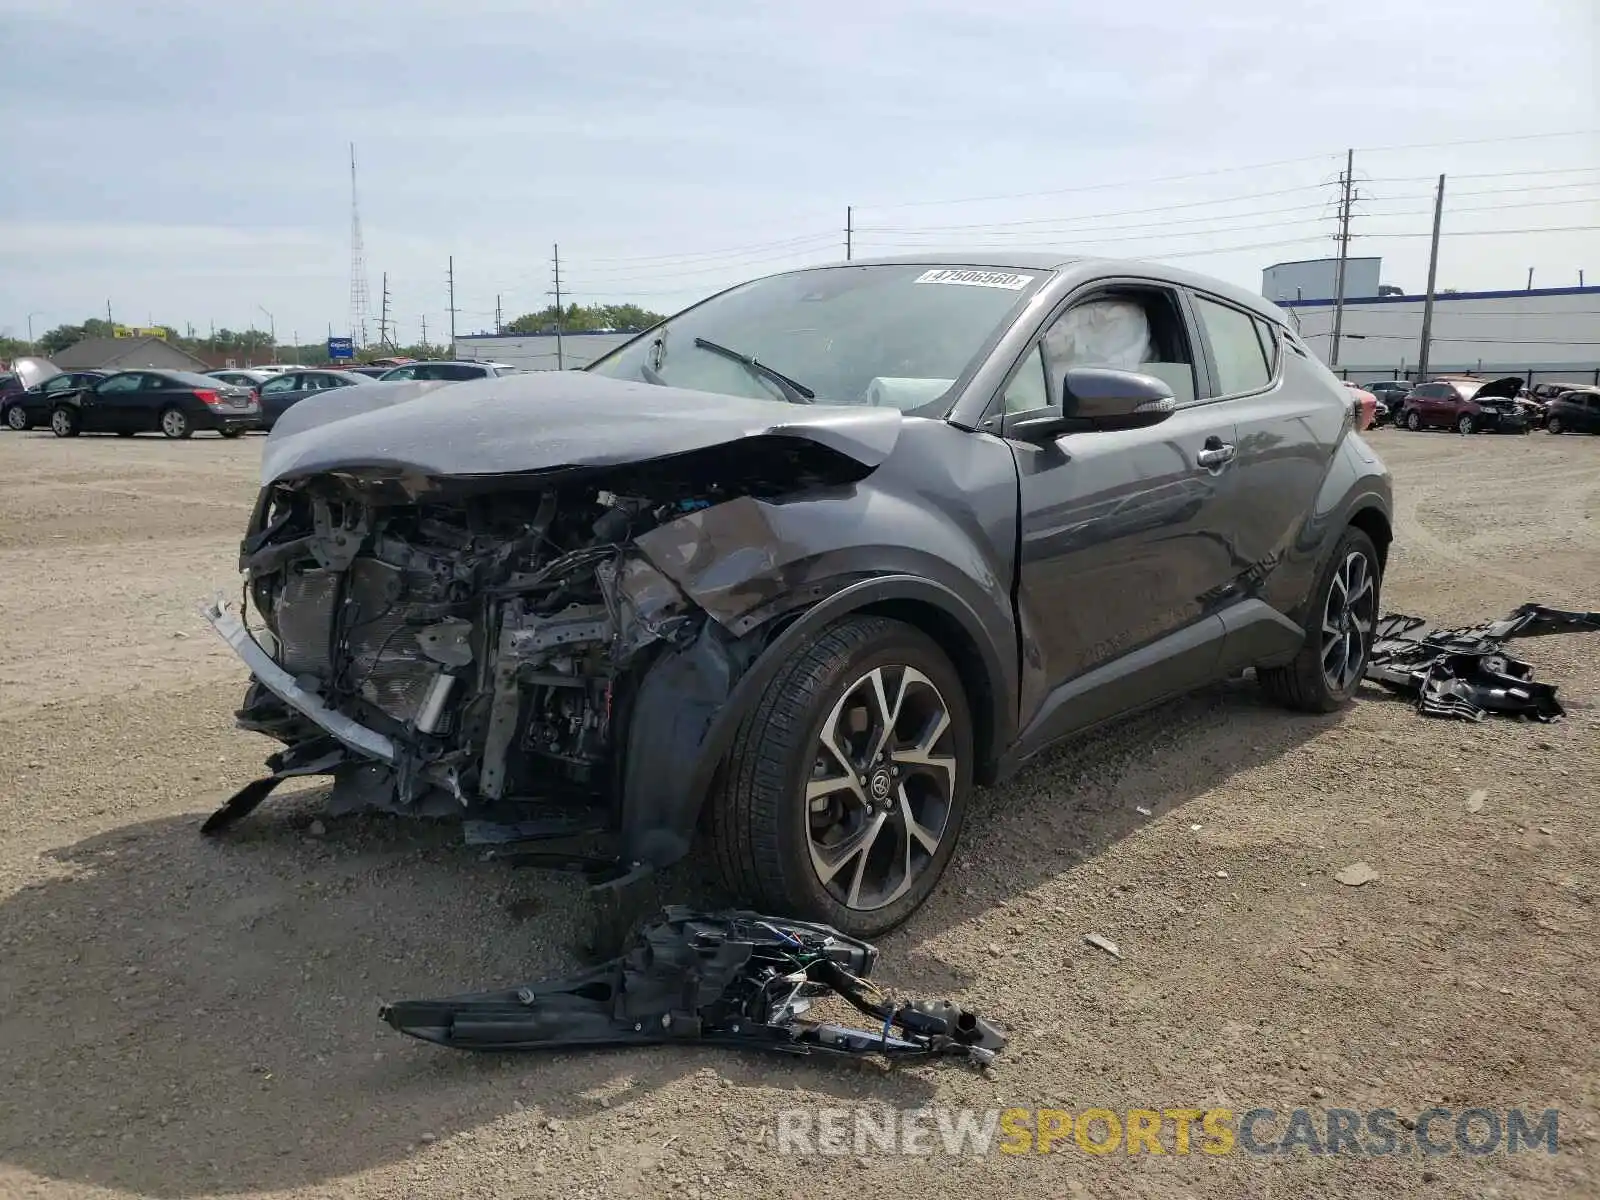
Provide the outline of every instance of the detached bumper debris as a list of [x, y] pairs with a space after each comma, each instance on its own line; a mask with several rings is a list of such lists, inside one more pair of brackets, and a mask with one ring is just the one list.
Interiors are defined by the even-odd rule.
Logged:
[[[805, 1055], [816, 1053], [850, 1057], [880, 1054], [892, 1060], [950, 1058], [986, 1066], [1007, 1043], [1007, 1038], [989, 1022], [947, 1001], [893, 1001], [867, 980], [878, 959], [878, 948], [822, 925], [768, 917], [749, 912], [702, 913], [671, 905], [642, 929], [625, 955], [583, 973], [502, 991], [390, 1004], [381, 1009], [379, 1017], [401, 1032], [448, 1047], [478, 1050], [515, 1050], [692, 1042]], [[872, 1019], [874, 1028], [865, 1031], [801, 1018], [818, 998], [835, 994]]]
[[1395, 693], [1414, 696], [1419, 714], [1481, 721], [1490, 713], [1551, 723], [1565, 715], [1553, 685], [1533, 681], [1533, 667], [1507, 653], [1502, 644], [1512, 638], [1580, 631], [1600, 631], [1600, 612], [1570, 612], [1526, 603], [1501, 620], [1467, 628], [1430, 631], [1424, 619], [1397, 613], [1379, 619], [1365, 677]]

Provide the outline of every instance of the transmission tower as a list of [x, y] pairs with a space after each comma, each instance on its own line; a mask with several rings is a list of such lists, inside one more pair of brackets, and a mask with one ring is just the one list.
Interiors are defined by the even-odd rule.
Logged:
[[367, 326], [370, 303], [357, 198], [355, 146], [351, 142], [350, 149], [352, 202], [351, 221], [350, 335], [357, 349], [367, 346]]

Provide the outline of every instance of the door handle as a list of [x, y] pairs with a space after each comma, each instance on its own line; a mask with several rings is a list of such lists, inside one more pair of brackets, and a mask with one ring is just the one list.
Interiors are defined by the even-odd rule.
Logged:
[[1237, 450], [1233, 444], [1224, 444], [1213, 438], [1196, 454], [1196, 461], [1198, 465], [1209, 470], [1220, 468], [1233, 460]]

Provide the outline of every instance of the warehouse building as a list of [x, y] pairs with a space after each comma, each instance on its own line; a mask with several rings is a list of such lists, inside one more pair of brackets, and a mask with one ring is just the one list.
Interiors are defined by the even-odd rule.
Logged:
[[455, 354], [458, 359], [469, 361], [491, 361], [509, 364], [528, 371], [582, 368], [637, 335], [632, 332], [587, 333], [551, 334], [490, 334], [458, 335], [455, 341]]
[[[1600, 383], [1600, 286], [1465, 292], [1440, 289], [1434, 298], [1428, 373], [1521, 374], [1531, 382], [1555, 380]], [[1425, 296], [1380, 283], [1380, 259], [1347, 259], [1346, 290], [1336, 372], [1355, 382], [1414, 377], [1419, 357]], [[1337, 259], [1278, 264], [1263, 271], [1263, 294], [1285, 309], [1307, 345], [1326, 362], [1333, 362]]]

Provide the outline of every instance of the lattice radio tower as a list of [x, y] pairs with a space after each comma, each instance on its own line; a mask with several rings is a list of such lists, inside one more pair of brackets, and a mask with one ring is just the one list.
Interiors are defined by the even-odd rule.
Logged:
[[355, 148], [352, 141], [350, 150], [352, 201], [351, 212], [350, 334], [356, 348], [363, 348], [368, 344], [367, 331], [370, 302], [357, 197]]

